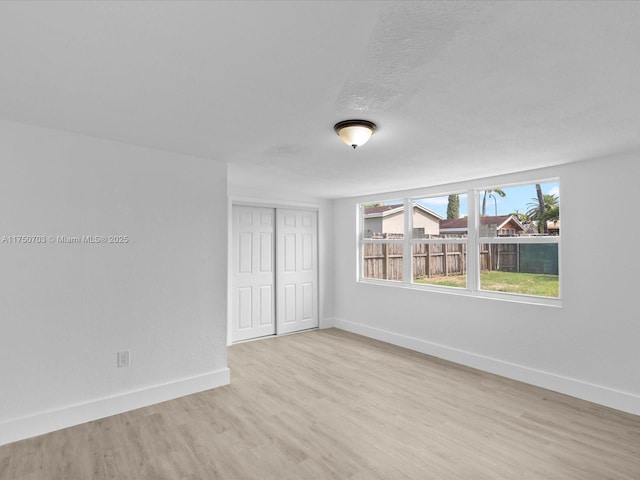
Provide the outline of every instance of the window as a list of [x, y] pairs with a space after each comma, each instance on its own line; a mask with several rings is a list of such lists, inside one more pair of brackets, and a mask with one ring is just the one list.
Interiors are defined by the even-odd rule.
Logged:
[[[411, 241], [412, 255], [412, 280], [414, 284], [445, 286], [461, 288], [467, 288], [467, 236], [466, 226], [462, 226], [466, 219], [466, 193], [461, 193], [443, 196], [419, 198], [411, 200], [413, 211], [413, 220], [414, 232], [416, 224], [423, 226], [425, 231], [424, 235], [414, 235]], [[447, 221], [450, 216], [453, 221]]]
[[478, 192], [480, 235], [478, 242], [480, 263], [479, 289], [484, 291], [509, 293], [554, 298], [559, 298], [559, 259], [558, 250], [560, 231], [560, 222], [559, 187], [558, 182], [542, 183], [488, 188]]
[[410, 198], [400, 200], [361, 204], [360, 279], [364, 281], [381, 281], [433, 290], [445, 288], [449, 291], [485, 296], [497, 296], [528, 301], [534, 296], [536, 302], [556, 304], [560, 297], [560, 194], [558, 180], [536, 183], [485, 187], [445, 195]]
[[404, 248], [404, 202], [399, 200], [394, 202], [385, 202], [364, 204], [360, 205], [360, 209], [362, 221], [363, 237], [361, 245], [362, 257], [362, 278], [396, 281], [402, 281], [404, 260], [403, 254]]

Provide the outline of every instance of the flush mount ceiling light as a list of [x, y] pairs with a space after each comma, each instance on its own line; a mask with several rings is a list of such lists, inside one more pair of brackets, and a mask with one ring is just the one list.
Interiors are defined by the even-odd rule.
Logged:
[[375, 124], [369, 121], [363, 120], [347, 120], [336, 123], [334, 127], [335, 132], [340, 136], [344, 143], [351, 146], [355, 149], [357, 147], [362, 145], [368, 141], [376, 129], [377, 128]]

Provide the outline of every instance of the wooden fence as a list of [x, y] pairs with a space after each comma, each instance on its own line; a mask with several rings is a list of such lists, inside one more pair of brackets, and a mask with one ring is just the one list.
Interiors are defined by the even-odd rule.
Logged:
[[364, 244], [364, 277], [369, 278], [395, 280], [402, 280], [403, 260], [403, 245], [391, 243], [377, 243], [375, 244]]
[[[435, 277], [465, 274], [467, 269], [467, 244], [452, 244], [412, 244], [412, 264], [414, 277]], [[392, 280], [402, 280], [403, 258], [403, 245], [399, 243], [377, 243], [373, 244], [364, 244], [363, 269], [364, 277], [369, 278]], [[515, 244], [480, 244], [480, 270], [522, 271], [521, 245]], [[542, 272], [527, 268], [532, 273], [558, 273], [550, 271]]]
[[[414, 276], [426, 276], [431, 277], [462, 274], [466, 273], [466, 244], [413, 244], [412, 249], [412, 259]], [[364, 244], [364, 277], [371, 278], [393, 280], [402, 280], [403, 258], [403, 245], [394, 243], [377, 243], [375, 244]]]

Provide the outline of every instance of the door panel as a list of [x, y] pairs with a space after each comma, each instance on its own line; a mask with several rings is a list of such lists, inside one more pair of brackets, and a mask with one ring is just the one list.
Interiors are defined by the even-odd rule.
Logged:
[[248, 274], [252, 273], [252, 232], [240, 232], [238, 242], [239, 242], [238, 261], [238, 273]]
[[261, 326], [266, 326], [273, 323], [273, 315], [274, 307], [273, 303], [274, 297], [274, 292], [272, 286], [268, 285], [259, 287], [260, 301], [260, 312], [259, 321]]
[[313, 298], [313, 284], [309, 283], [305, 283], [300, 286], [302, 290], [302, 320], [306, 321], [312, 319], [313, 315], [313, 307], [314, 303]]
[[281, 238], [283, 239], [282, 251], [283, 263], [283, 271], [287, 273], [295, 273], [296, 269], [296, 234], [282, 234]]
[[260, 271], [263, 273], [273, 273], [273, 254], [274, 250], [273, 241], [273, 235], [270, 233], [262, 233], [260, 236]]
[[296, 284], [291, 284], [289, 285], [284, 285], [284, 303], [283, 308], [280, 309], [282, 314], [282, 324], [290, 324], [295, 323], [296, 319]]
[[312, 235], [308, 234], [301, 234], [301, 248], [302, 250], [301, 255], [302, 259], [302, 263], [301, 267], [302, 271], [313, 271], [313, 259], [314, 255], [313, 246], [313, 239]]
[[252, 313], [251, 309], [252, 301], [252, 289], [249, 287], [245, 287], [243, 288], [238, 288], [237, 292], [238, 294], [238, 303], [237, 301], [238, 309], [238, 329], [246, 329], [251, 327], [252, 321]]
[[276, 334], [274, 295], [275, 275], [273, 266], [275, 249], [273, 244], [275, 211], [269, 208], [233, 206], [232, 213], [232, 268], [231, 337], [233, 342]]
[[277, 235], [276, 276], [277, 281], [276, 296], [277, 328], [278, 333], [286, 333], [318, 327], [319, 323], [318, 317], [317, 252], [317, 212], [311, 211], [277, 209], [276, 214]]

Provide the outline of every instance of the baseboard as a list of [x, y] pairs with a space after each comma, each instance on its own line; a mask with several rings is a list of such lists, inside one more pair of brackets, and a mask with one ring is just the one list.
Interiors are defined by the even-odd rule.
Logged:
[[0, 423], [0, 446], [9, 443], [54, 431], [143, 407], [226, 385], [230, 383], [230, 372], [227, 367], [213, 372], [133, 391], [40, 413]]
[[547, 389], [615, 409], [636, 415], [640, 415], [640, 396], [630, 393], [621, 391], [544, 371], [538, 370], [461, 350], [362, 324], [341, 319], [336, 317], [333, 322], [335, 327], [354, 333], [457, 363]]

